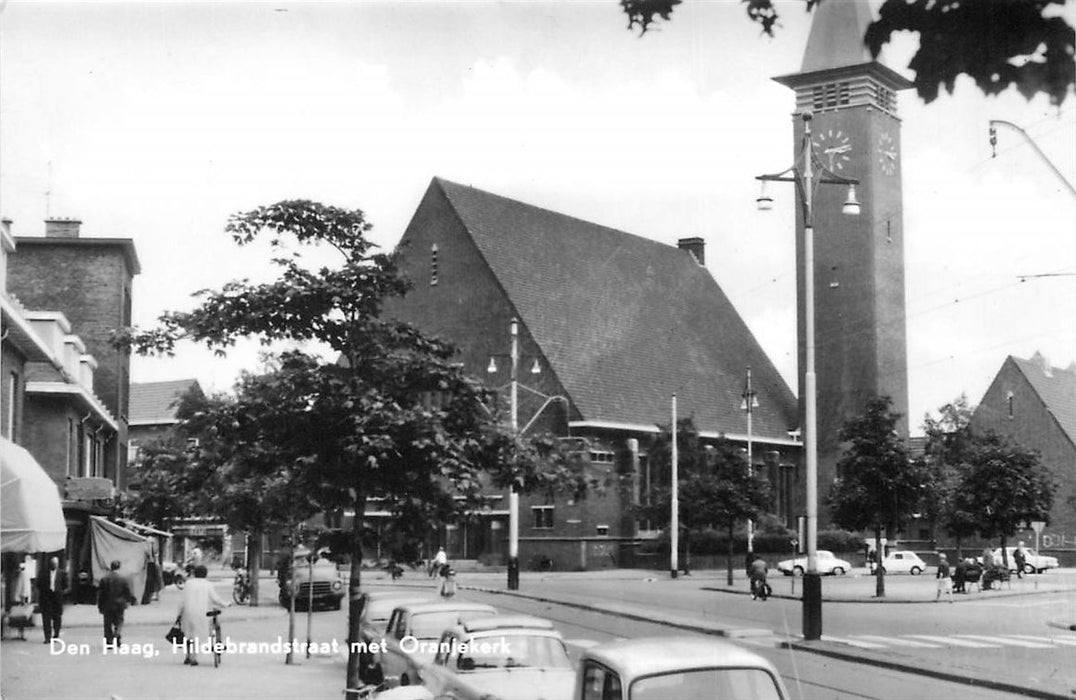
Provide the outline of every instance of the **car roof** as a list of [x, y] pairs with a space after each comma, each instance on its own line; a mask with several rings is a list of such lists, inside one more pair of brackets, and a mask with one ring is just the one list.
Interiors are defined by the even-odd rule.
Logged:
[[449, 602], [423, 602], [419, 602], [402, 604], [396, 607], [397, 610], [401, 610], [412, 615], [421, 613], [434, 612], [471, 611], [496, 612], [495, 608], [487, 604], [464, 602], [465, 601]]
[[479, 632], [512, 628], [516, 629], [553, 630], [554, 626], [552, 622], [546, 619], [524, 615], [496, 615], [491, 617], [480, 618], [465, 622], [459, 626], [467, 633]]
[[592, 659], [621, 672], [621, 679], [626, 686], [635, 678], [691, 668], [758, 668], [767, 670], [776, 677], [776, 672], [770, 663], [759, 655], [728, 642], [711, 638], [677, 636], [628, 639], [599, 645], [584, 650], [584, 658]]

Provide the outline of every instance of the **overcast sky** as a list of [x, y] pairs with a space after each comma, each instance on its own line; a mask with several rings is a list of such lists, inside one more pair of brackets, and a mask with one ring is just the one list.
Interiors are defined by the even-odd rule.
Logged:
[[[695, 234], [707, 240], [707, 266], [795, 390], [794, 261], [792, 191], [776, 189], [777, 207], [768, 214], [755, 211], [756, 176], [791, 164], [793, 93], [769, 78], [798, 71], [810, 22], [800, 1], [779, 3], [784, 18], [775, 40], [760, 36], [738, 0], [685, 0], [668, 24], [642, 38], [630, 31], [616, 1], [438, 2], [72, 4], [9, 1], [0, 14], [0, 213], [13, 220], [14, 235], [43, 235], [47, 215], [81, 218], [83, 237], [132, 237], [143, 267], [135, 284], [134, 321], [148, 326], [161, 311], [190, 308], [194, 290], [269, 274], [265, 249], [236, 249], [222, 230], [228, 214], [287, 198], [307, 198], [367, 212], [375, 240], [389, 249], [398, 241], [432, 176], [439, 176], [664, 242]], [[1076, 180], [1076, 98], [1058, 108], [1013, 93], [985, 99], [970, 82], [960, 82], [955, 93], [926, 106], [912, 92], [902, 93], [910, 422], [916, 432], [924, 414], [964, 393], [976, 404], [1008, 354], [1026, 358], [1039, 351], [1063, 368], [1076, 358], [1076, 199], [1014, 131], [1001, 130], [997, 158], [990, 158], [988, 119], [1003, 119], [1023, 126], [1071, 183]], [[196, 377], [207, 390], [228, 390], [240, 368], [257, 369], [256, 351], [244, 346], [223, 360], [188, 346], [174, 360], [134, 360], [134, 382]], [[888, 50], [887, 63], [904, 73], [914, 42], [906, 36]], [[1021, 282], [1018, 275], [1054, 275]]]

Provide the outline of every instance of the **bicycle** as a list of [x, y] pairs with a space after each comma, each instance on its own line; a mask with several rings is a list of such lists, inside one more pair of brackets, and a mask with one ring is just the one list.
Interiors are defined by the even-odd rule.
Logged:
[[205, 614], [210, 618], [209, 639], [214, 663], [214, 667], [219, 667], [222, 655], [219, 645], [222, 639], [222, 633], [219, 621], [219, 616], [222, 610], [210, 610]]
[[232, 597], [235, 602], [240, 605], [244, 605], [249, 602], [251, 595], [251, 583], [246, 571], [242, 569], [238, 569], [233, 583]]

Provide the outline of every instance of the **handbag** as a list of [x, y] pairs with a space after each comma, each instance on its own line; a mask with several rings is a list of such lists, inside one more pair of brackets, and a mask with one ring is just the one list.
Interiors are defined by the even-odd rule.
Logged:
[[184, 641], [185, 636], [181, 627], [181, 618], [178, 616], [172, 627], [168, 631], [165, 636], [166, 640], [173, 644], [180, 644]]
[[10, 625], [15, 628], [21, 628], [33, 626], [33, 618], [34, 606], [28, 603], [19, 603], [10, 607], [8, 614], [8, 620]]

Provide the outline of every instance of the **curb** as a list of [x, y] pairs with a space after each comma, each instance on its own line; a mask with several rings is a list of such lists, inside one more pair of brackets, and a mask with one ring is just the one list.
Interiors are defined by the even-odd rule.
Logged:
[[[880, 604], [934, 604], [940, 602], [934, 599], [915, 600], [904, 598], [894, 598], [886, 597], [880, 599], [874, 596], [866, 598], [833, 598], [823, 596], [824, 603]], [[1076, 588], [1059, 588], [1050, 590], [1016, 591], [990, 591], [988, 595], [992, 598], [1002, 598], [1059, 593], [1076, 592]], [[750, 592], [736, 589], [707, 586], [701, 586], [700, 590], [719, 592], [738, 595], [750, 595]], [[772, 599], [797, 600], [803, 600], [800, 596], [772, 593], [768, 597]], [[962, 597], [957, 593], [954, 597], [955, 601], [965, 600], [969, 602], [979, 602], [979, 598]]]
[[[929, 677], [950, 682], [954, 682], [969, 686], [1047, 700], [1071, 700], [1076, 689], [1067, 692], [1053, 692], [1024, 684], [1000, 680], [992, 680], [939, 668], [929, 668], [920, 663], [914, 666], [909, 662], [896, 661], [890, 656], [883, 656], [864, 651], [850, 652], [825, 642], [788, 641], [779, 643], [780, 648], [790, 649], [855, 663]], [[824, 647], [818, 644], [829, 644]]]

